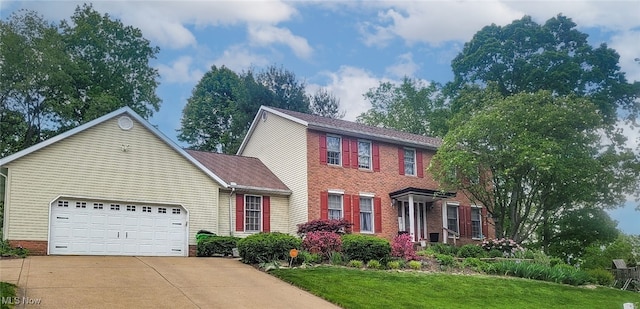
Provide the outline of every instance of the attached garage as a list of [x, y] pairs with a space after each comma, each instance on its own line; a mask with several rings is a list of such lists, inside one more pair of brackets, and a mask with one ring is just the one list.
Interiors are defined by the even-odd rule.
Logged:
[[181, 205], [158, 205], [147, 203], [139, 203], [128, 201], [108, 201], [86, 198], [60, 197], [51, 203], [49, 242], [49, 254], [64, 255], [125, 255], [148, 256], [183, 256], [188, 249], [187, 244], [187, 212]]

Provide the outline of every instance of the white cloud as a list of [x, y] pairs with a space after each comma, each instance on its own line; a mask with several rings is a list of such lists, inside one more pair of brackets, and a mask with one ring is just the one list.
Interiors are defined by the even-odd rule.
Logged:
[[198, 82], [204, 74], [204, 72], [198, 69], [192, 69], [193, 58], [188, 56], [180, 57], [169, 65], [161, 64], [157, 66], [157, 68], [163, 81], [167, 83], [190, 84]]
[[255, 66], [259, 67], [268, 65], [271, 62], [267, 58], [261, 55], [253, 53], [245, 46], [241, 45], [234, 45], [226, 49], [221, 56], [211, 62], [211, 64], [218, 66], [224, 66], [236, 72], [240, 72]]
[[393, 65], [386, 68], [387, 73], [399, 78], [403, 78], [404, 76], [413, 77], [415, 73], [419, 68], [418, 64], [414, 62], [412, 53], [409, 52], [398, 56], [398, 60], [396, 64]]
[[613, 36], [610, 43], [610, 47], [616, 50], [620, 56], [619, 64], [621, 68], [626, 74], [627, 79], [632, 82], [635, 81], [640, 81], [640, 62], [636, 61], [636, 59], [640, 58], [640, 29], [633, 31], [625, 31]]
[[313, 50], [309, 45], [306, 39], [292, 34], [290, 30], [269, 25], [250, 25], [248, 28], [249, 39], [252, 45], [265, 46], [270, 45], [274, 43], [278, 43], [286, 45], [291, 48], [295, 55], [300, 58], [307, 59], [311, 56]]
[[[323, 72], [328, 77], [330, 81], [323, 87], [340, 99], [340, 109], [346, 112], [344, 119], [354, 121], [358, 115], [370, 109], [371, 106], [369, 102], [365, 100], [363, 94], [370, 89], [378, 86], [380, 82], [392, 81], [386, 78], [380, 78], [376, 77], [370, 72], [363, 69], [349, 66], [341, 66], [337, 72]], [[309, 89], [316, 89], [320, 87], [316, 85], [309, 85]]]

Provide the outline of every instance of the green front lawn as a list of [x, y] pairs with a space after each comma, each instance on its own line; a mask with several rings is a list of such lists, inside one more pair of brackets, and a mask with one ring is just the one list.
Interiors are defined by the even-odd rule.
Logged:
[[16, 295], [16, 286], [13, 284], [5, 282], [0, 282], [0, 309], [6, 309], [15, 307], [9, 303], [13, 303], [13, 299]]
[[363, 270], [334, 267], [317, 267], [302, 269], [280, 269], [269, 272], [277, 277], [345, 308], [521, 308], [622, 308], [623, 304], [629, 302], [640, 304], [640, 293], [600, 287], [594, 289], [516, 278], [496, 277], [481, 275], [460, 275], [441, 273], [398, 272]]

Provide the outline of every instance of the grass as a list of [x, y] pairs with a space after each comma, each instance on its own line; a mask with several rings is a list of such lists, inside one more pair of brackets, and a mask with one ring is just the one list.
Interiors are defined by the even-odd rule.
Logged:
[[317, 267], [304, 269], [283, 269], [275, 270], [270, 273], [281, 279], [345, 308], [533, 308], [622, 308], [623, 304], [628, 302], [640, 304], [640, 293], [600, 287], [594, 289], [516, 278], [475, 275], [460, 275], [440, 273], [395, 272], [363, 270], [332, 267]]
[[[0, 300], [4, 299], [8, 299], [12, 298], [16, 296], [16, 286], [13, 284], [5, 282], [0, 282]], [[6, 309], [13, 308], [13, 305], [7, 304], [4, 303], [6, 302], [0, 302], [0, 308], [2, 309]]]

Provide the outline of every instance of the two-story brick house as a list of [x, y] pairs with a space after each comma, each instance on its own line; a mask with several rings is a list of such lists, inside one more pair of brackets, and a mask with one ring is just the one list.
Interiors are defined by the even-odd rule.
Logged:
[[354, 232], [372, 234], [391, 239], [400, 232], [408, 232], [415, 241], [450, 242], [455, 233], [459, 233], [458, 243], [470, 243], [495, 235], [494, 230], [482, 205], [474, 205], [461, 193], [440, 191], [438, 185], [426, 169], [441, 142], [439, 139], [345, 121], [263, 106], [256, 116], [237, 154], [258, 158], [291, 189], [289, 205], [289, 228], [291, 233], [295, 233], [296, 225], [310, 220], [324, 218], [344, 218], [352, 222]]

